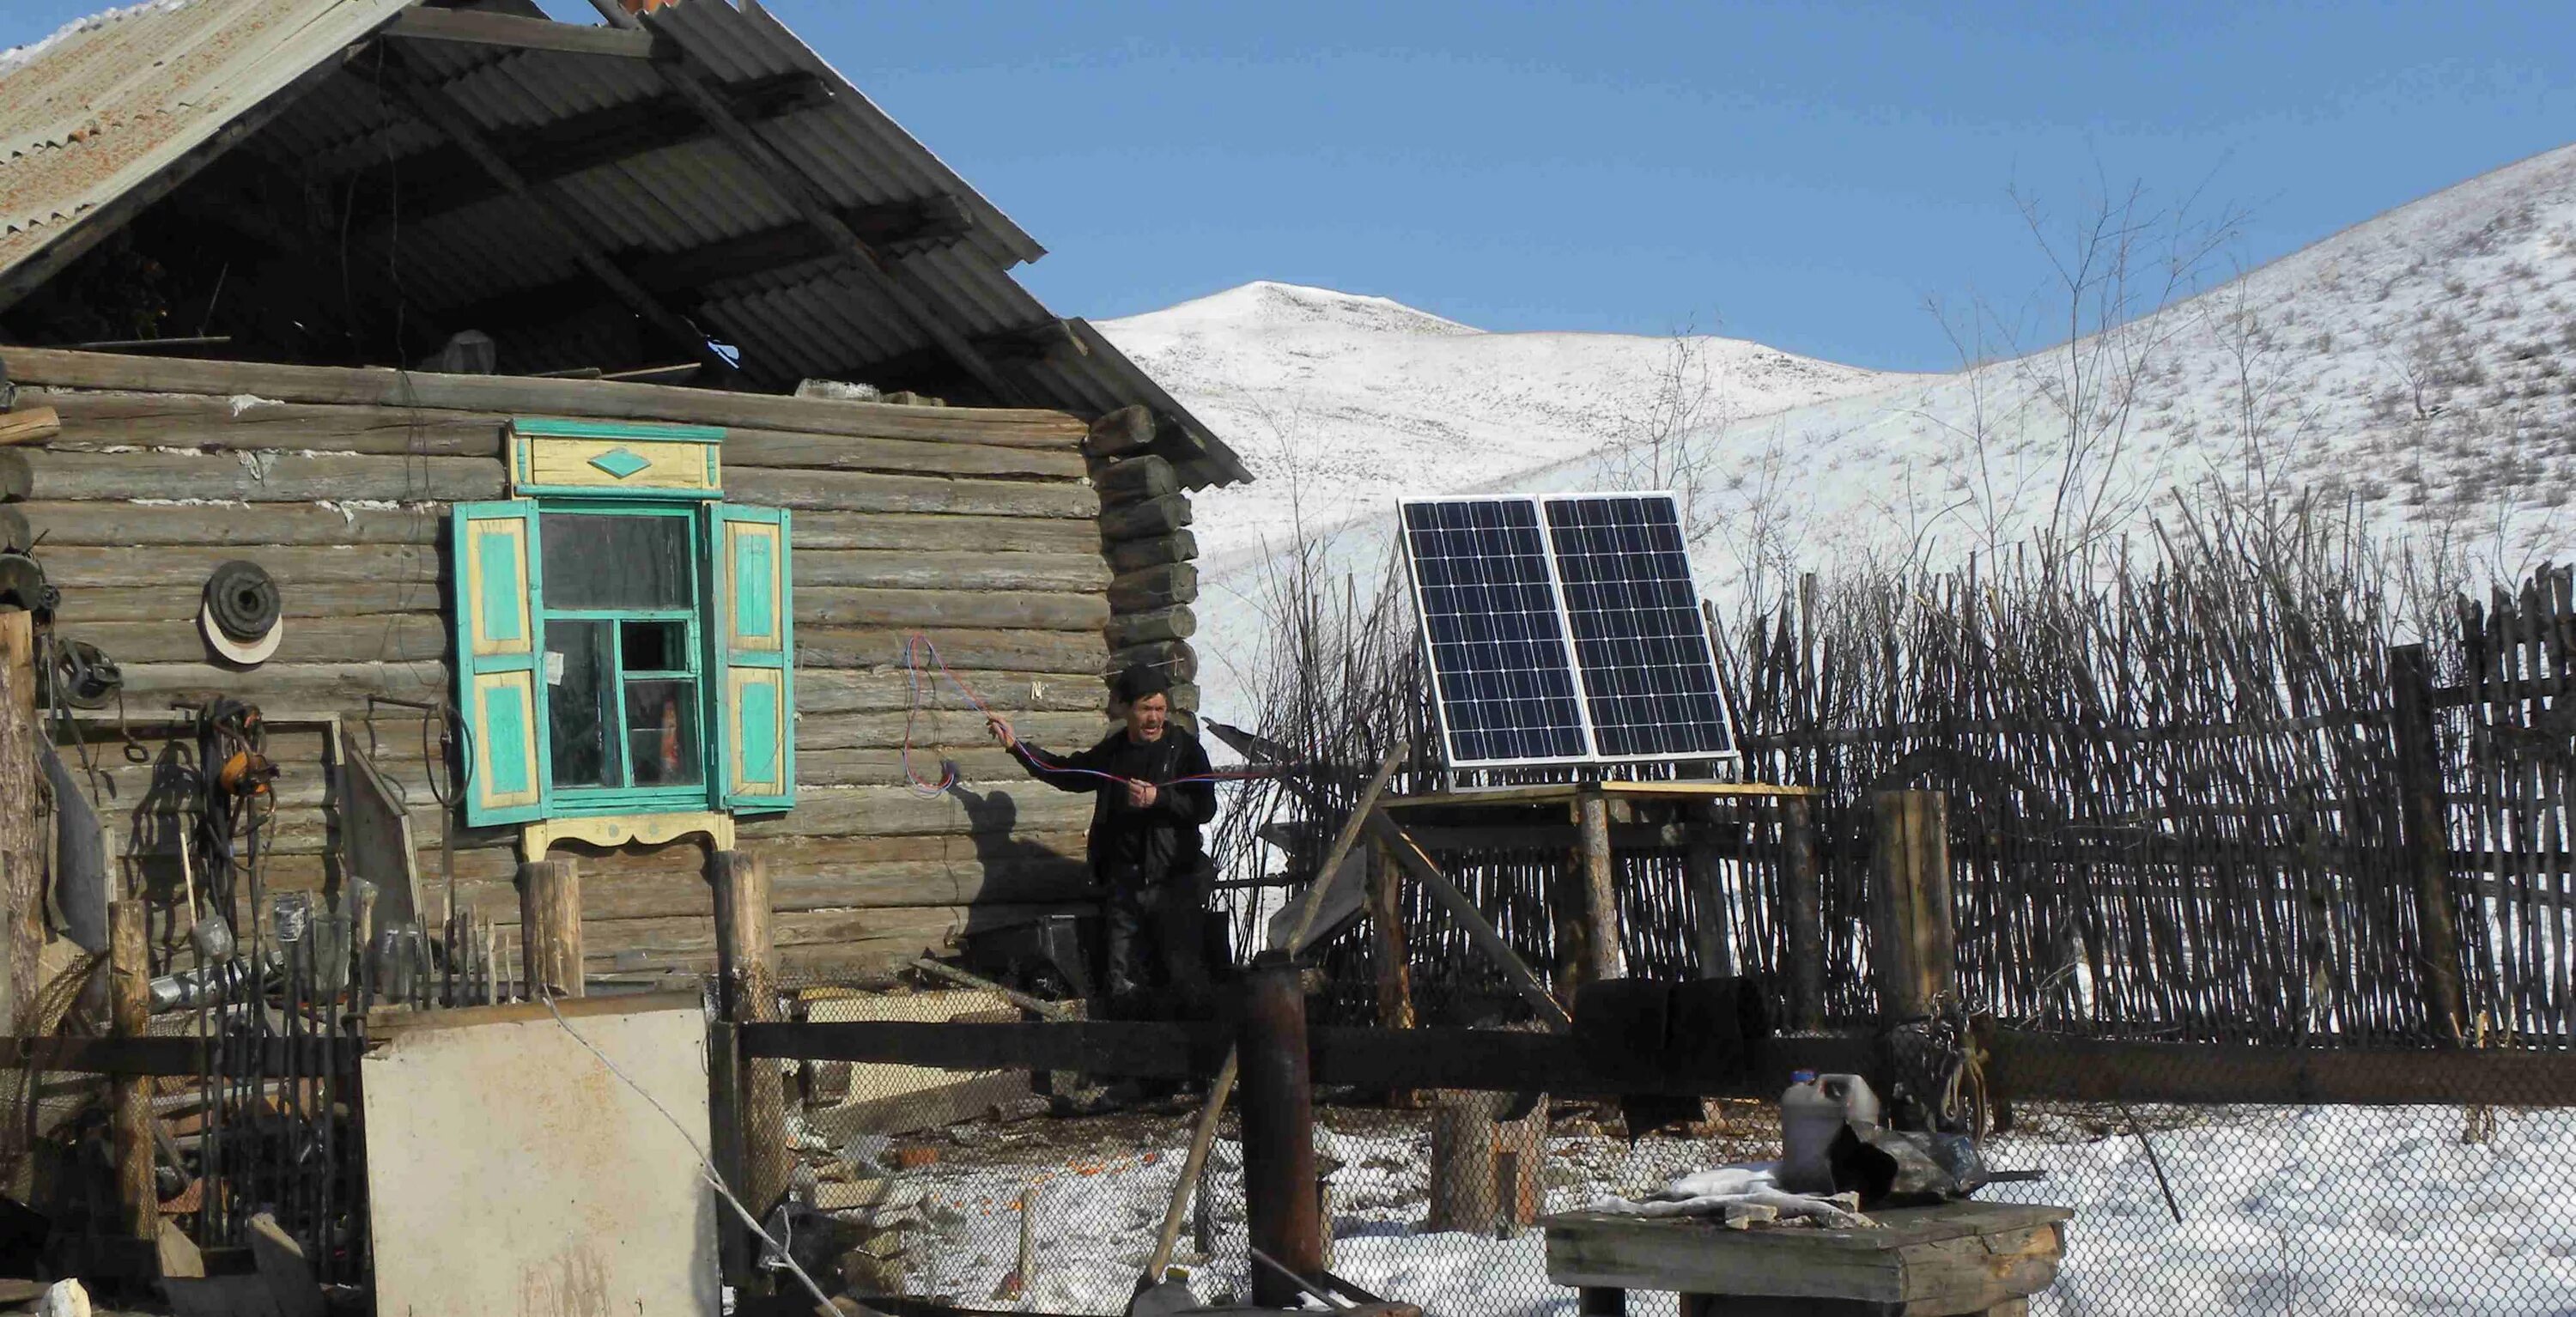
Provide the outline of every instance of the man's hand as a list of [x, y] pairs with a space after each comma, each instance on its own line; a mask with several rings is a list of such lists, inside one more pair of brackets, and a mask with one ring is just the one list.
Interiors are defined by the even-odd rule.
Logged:
[[1159, 799], [1159, 790], [1154, 784], [1131, 780], [1127, 784], [1127, 795], [1128, 803], [1131, 808], [1142, 809], [1151, 807]]
[[988, 730], [1004, 749], [1016, 749], [1018, 745], [1016, 736], [1009, 722], [1005, 719], [998, 716], [988, 716], [987, 723]]

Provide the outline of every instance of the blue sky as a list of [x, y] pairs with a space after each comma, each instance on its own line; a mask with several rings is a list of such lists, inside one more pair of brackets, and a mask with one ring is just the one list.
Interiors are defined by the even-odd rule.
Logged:
[[[1106, 319], [1269, 278], [1383, 295], [1484, 328], [1664, 333], [1687, 323], [1866, 367], [1940, 369], [1957, 362], [1926, 297], [2024, 307], [2049, 273], [2008, 194], [2015, 186], [2070, 214], [2107, 180], [2251, 212], [2230, 258], [2257, 264], [2474, 174], [2576, 139], [2576, 5], [2443, 3], [1873, 4], [1137, 3], [770, 1], [770, 8], [1052, 251], [1023, 276], [1058, 312]], [[28, 39], [95, 5], [87, 0], [10, 0], [0, 15], [0, 45]], [[584, 0], [544, 0], [558, 17], [590, 19]]]

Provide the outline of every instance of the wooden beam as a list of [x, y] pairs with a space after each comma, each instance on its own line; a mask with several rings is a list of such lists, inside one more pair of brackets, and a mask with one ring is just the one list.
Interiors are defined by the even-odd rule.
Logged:
[[1455, 923], [1501, 972], [1541, 1019], [1558, 1028], [1571, 1027], [1571, 1018], [1468, 897], [1449, 880], [1380, 803], [1366, 815], [1370, 835], [1383, 845], [1398, 865], [1448, 911]]
[[534, 216], [598, 279], [655, 329], [689, 350], [724, 380], [738, 374], [735, 364], [713, 349], [702, 332], [638, 285], [604, 255], [596, 241], [580, 226], [570, 220], [544, 191], [528, 183], [468, 124], [463, 110], [397, 59], [388, 58], [372, 73], [378, 88], [473, 157], [499, 183], [528, 202]]
[[[2083, 1039], [2003, 1029], [1997, 1033], [1986, 1075], [1995, 1092], [2019, 1100], [2341, 1105], [2489, 1105], [2556, 1109], [2576, 1102], [2576, 1054], [2562, 1051], [2335, 1049]], [[1714, 1049], [1705, 1057], [1603, 1057], [1574, 1035], [1432, 1027], [1401, 1030], [1318, 1026], [1308, 1030], [1313, 1082], [1369, 1088], [1462, 1088], [1588, 1097], [1632, 1094], [1775, 1097], [1790, 1071], [1859, 1072], [1869, 1067], [1875, 1043], [1863, 1035], [1772, 1038], [1751, 1044], [1741, 1057]], [[1213, 1075], [1224, 1060], [1229, 1035], [1221, 1024], [1102, 1022], [997, 1023], [861, 1022], [761, 1024], [741, 1028], [744, 1053], [762, 1057], [906, 1064], [957, 1070], [1068, 1070], [1104, 1077], [1185, 1078]], [[193, 1038], [143, 1041], [195, 1045]]]
[[[933, 308], [915, 279], [836, 216], [834, 204], [821, 187], [743, 123], [712, 89], [709, 71], [682, 46], [677, 61], [657, 61], [654, 66], [668, 85], [689, 101], [712, 128], [810, 224], [847, 249], [853, 257], [851, 266], [875, 293], [892, 303], [1001, 404], [1022, 406], [1030, 395], [1006, 377]], [[645, 31], [659, 32], [659, 20], [649, 14], [642, 16]]]
[[653, 34], [639, 30], [560, 23], [549, 20], [485, 12], [416, 7], [403, 10], [385, 30], [385, 35], [408, 40], [427, 40], [618, 59], [649, 60], [657, 56], [657, 40]]

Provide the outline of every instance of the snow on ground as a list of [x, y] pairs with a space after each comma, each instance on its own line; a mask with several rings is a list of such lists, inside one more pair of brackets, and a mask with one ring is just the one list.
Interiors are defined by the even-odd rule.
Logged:
[[[2354, 503], [2380, 531], [2447, 546], [2474, 570], [2509, 579], [2576, 546], [2576, 165], [2576, 146], [2539, 155], [2399, 208], [2104, 337], [1937, 377], [1882, 375], [1795, 357], [1738, 340], [1702, 340], [1717, 405], [1687, 444], [1710, 468], [1692, 512], [1708, 532], [1693, 556], [1705, 593], [1729, 602], [1757, 575], [1903, 557], [1943, 566], [2051, 526], [2066, 533], [2130, 531], [2176, 491], [2197, 502], [2310, 492]], [[1333, 543], [1335, 562], [1367, 589], [1385, 560], [1394, 497], [1410, 493], [1601, 488], [1620, 463], [1611, 450], [1645, 428], [1672, 345], [1661, 339], [1565, 334], [1488, 334], [1383, 300], [1273, 284], [1256, 284], [1102, 328], [1247, 457], [1261, 479], [1197, 499], [1202, 584], [1197, 645], [1209, 711], [1231, 722], [1263, 635], [1262, 590], [1300, 530]]]
[[[2033, 1303], [2033, 1313], [2061, 1317], [2191, 1313], [2198, 1317], [2286, 1317], [2290, 1314], [2561, 1314], [2576, 1310], [2576, 1196], [2564, 1188], [2576, 1166], [2576, 1111], [2502, 1112], [2490, 1141], [2463, 1144], [2463, 1112], [2454, 1108], [2136, 1109], [2185, 1217], [2174, 1224], [2140, 1143], [2114, 1115], [2025, 1113], [2047, 1128], [1998, 1140], [1987, 1151], [1996, 1166], [2048, 1170], [2048, 1182], [1992, 1186], [1984, 1198], [2066, 1204], [2077, 1210], [2059, 1283]], [[915, 1244], [916, 1291], [987, 1303], [1016, 1261], [1020, 1193], [1037, 1180], [1037, 1279], [1024, 1304], [1034, 1312], [1120, 1312], [1148, 1251], [1187, 1138], [1184, 1117], [1118, 1123], [1097, 1145], [1071, 1148], [1043, 1124], [1022, 1126], [920, 1178], [942, 1210], [934, 1239]], [[1417, 1114], [1327, 1110], [1318, 1147], [1344, 1164], [1332, 1178], [1334, 1271], [1378, 1293], [1423, 1305], [1431, 1317], [1570, 1317], [1576, 1296], [1546, 1283], [1540, 1233], [1509, 1239], [1419, 1233], [1429, 1158], [1427, 1126]], [[1551, 1137], [1547, 1207], [1567, 1211], [1608, 1192], [1638, 1193], [1692, 1169], [1769, 1154], [1751, 1126], [1741, 1138], [1624, 1140], [1591, 1132]], [[1185, 1233], [1181, 1261], [1202, 1299], [1244, 1292], [1239, 1145], [1221, 1139], [1210, 1162], [1219, 1236], [1213, 1258], [1194, 1256]], [[1637, 1296], [1636, 1309], [1660, 1316], [1674, 1311], [1669, 1296]]]

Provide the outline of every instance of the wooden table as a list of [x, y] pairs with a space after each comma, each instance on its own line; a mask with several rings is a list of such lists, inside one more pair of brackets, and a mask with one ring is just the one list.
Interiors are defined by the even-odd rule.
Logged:
[[1585, 1317], [1617, 1317], [1630, 1289], [1673, 1291], [1682, 1296], [1681, 1317], [1944, 1317], [1960, 1314], [2023, 1317], [2027, 1296], [2052, 1284], [2063, 1250], [2063, 1224], [2074, 1214], [2067, 1208], [1972, 1201], [1872, 1213], [1880, 1228], [1846, 1230], [1761, 1226], [1736, 1231], [1699, 1219], [1654, 1219], [1581, 1212], [1543, 1218], [1550, 1280], [1581, 1290]]

